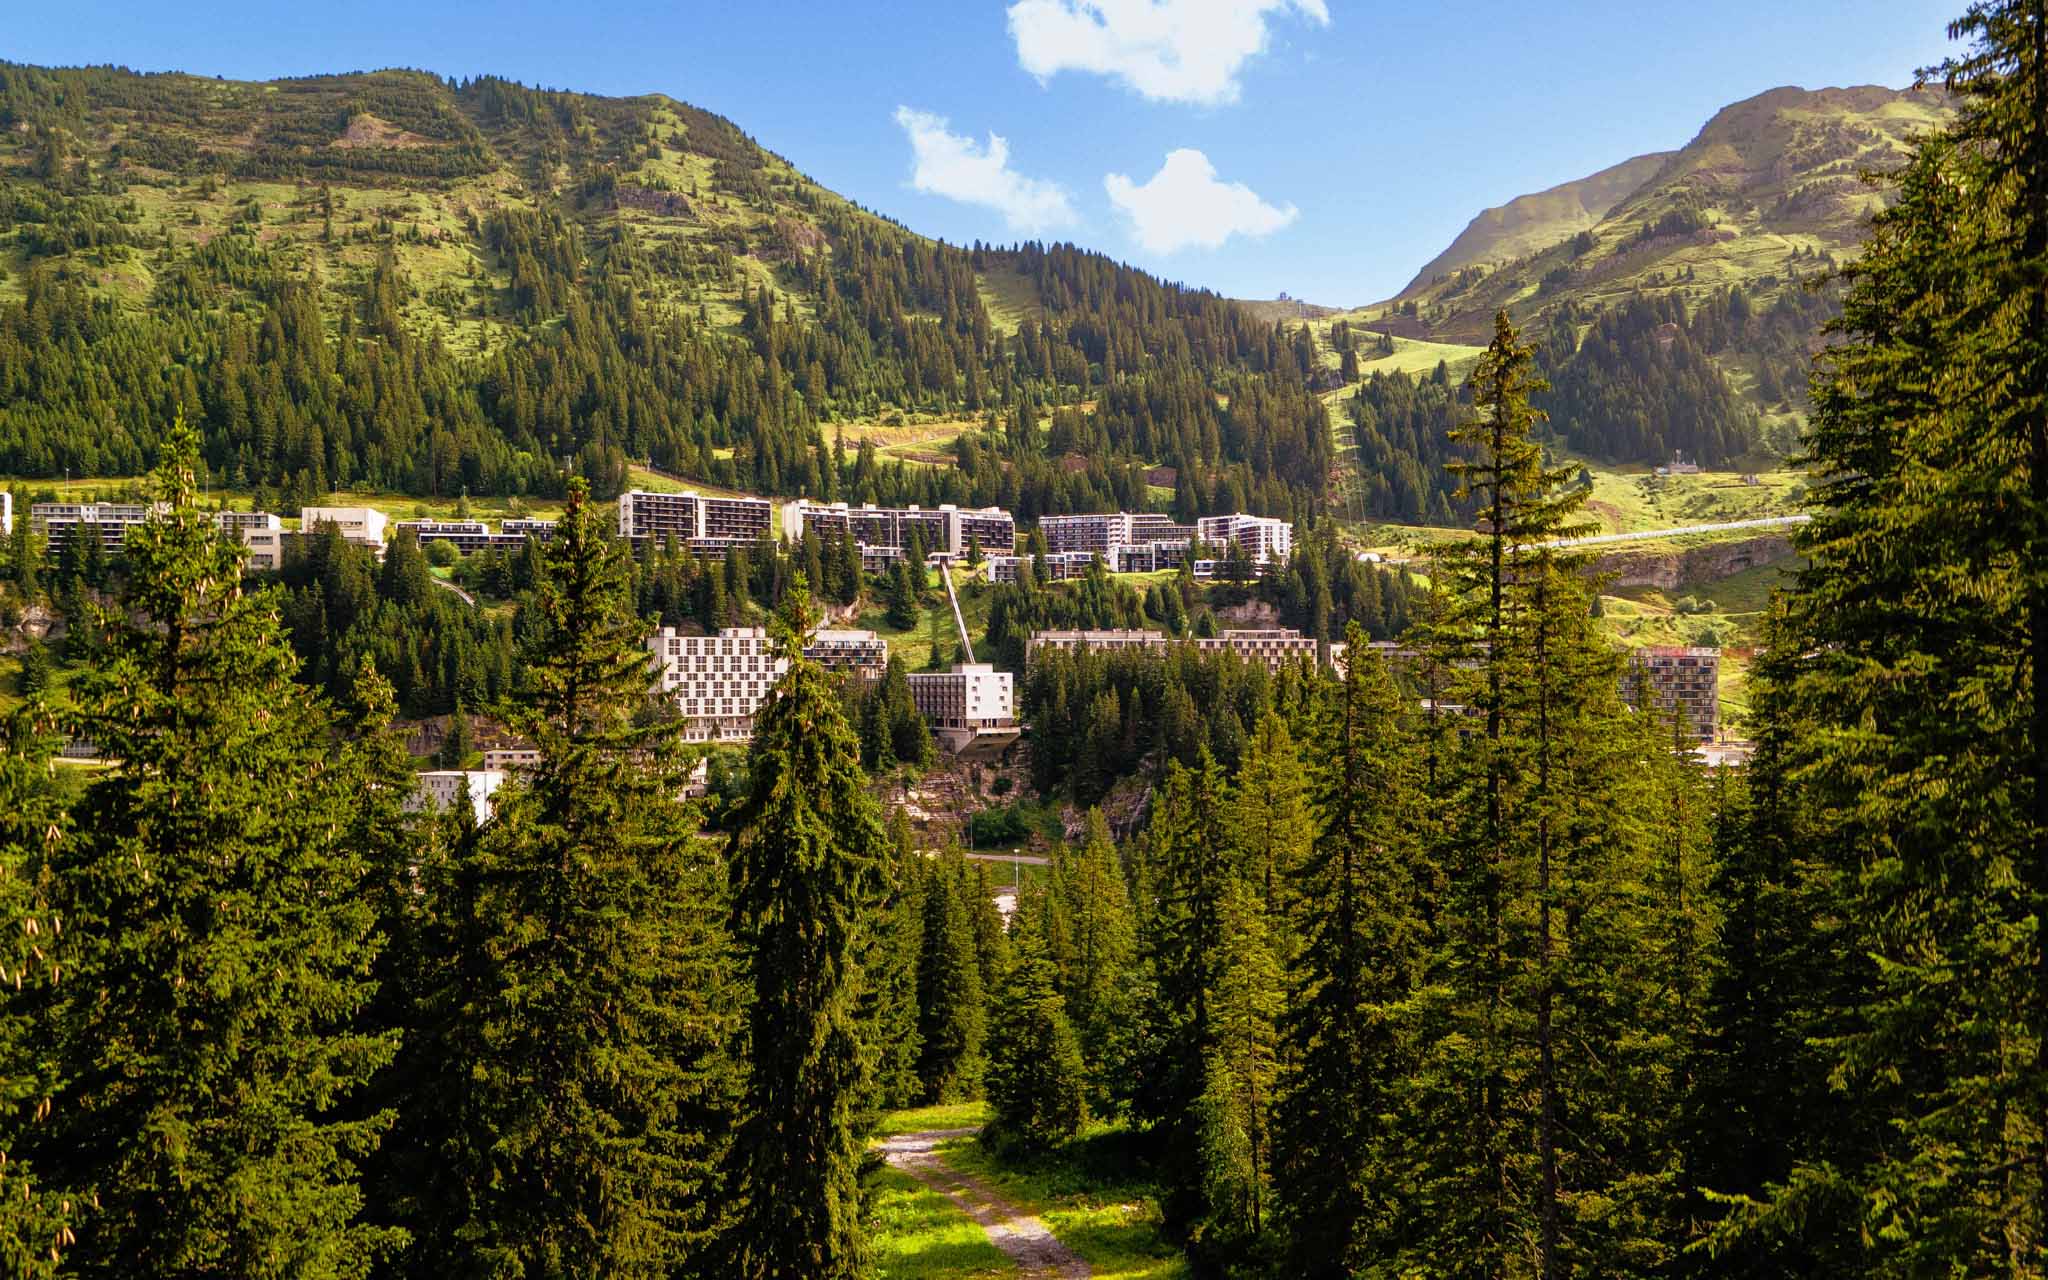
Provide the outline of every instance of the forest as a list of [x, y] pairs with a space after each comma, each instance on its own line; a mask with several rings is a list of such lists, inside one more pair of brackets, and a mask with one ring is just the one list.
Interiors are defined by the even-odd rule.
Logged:
[[[2048, 709], [2048, 11], [2027, 0], [1996, 0], [1957, 20], [1968, 51], [1939, 71], [1961, 107], [1953, 125], [1921, 140], [1842, 287], [1833, 343], [1811, 369], [1810, 514], [1752, 674], [1754, 756], [1710, 773], [1673, 723], [1635, 696], [1593, 615], [1595, 581], [1557, 538], [1579, 526], [1586, 491], [1546, 454], [1539, 403], [1557, 372], [1505, 313], [1449, 415], [1442, 463], [1477, 533], [1428, 576], [1333, 574], [1334, 547], [1311, 534], [1290, 570], [1253, 588], [1351, 650], [1341, 679], [1307, 664], [1274, 677], [1184, 652], [1152, 665], [1084, 653], [1030, 670], [1026, 702], [1065, 767], [1037, 780], [1087, 807], [1135, 756], [1157, 782], [1134, 832], [1092, 811], [1003, 920], [984, 872], [879, 802], [869, 770], [900, 719], [895, 693], [862, 707], [800, 649], [824, 598], [849, 589], [843, 555], [821, 546], [697, 567], [616, 540], [585, 476], [567, 474], [558, 535], [502, 572], [517, 604], [507, 633], [421, 621], [433, 647], [395, 646], [379, 615], [433, 610], [413, 547], [372, 568], [318, 541], [273, 580], [247, 575], [200, 489], [208, 436], [170, 420], [150, 484], [168, 512], [137, 528], [121, 558], [45, 565], [29, 535], [10, 541], [2, 590], [17, 609], [64, 599], [94, 621], [61, 701], [35, 691], [7, 717], [0, 753], [0, 1190], [0, 1256], [17, 1276], [599, 1276], [854, 1280], [874, 1274], [870, 1137], [888, 1109], [985, 1098], [984, 1148], [1026, 1156], [1067, 1147], [1091, 1118], [1121, 1121], [1195, 1276], [2042, 1276], [2048, 1264]], [[700, 607], [689, 577], [764, 608], [789, 659], [713, 830], [681, 789], [693, 752], [653, 702], [642, 640], [654, 615]], [[447, 668], [458, 697], [481, 697], [541, 754], [490, 814], [413, 812], [392, 665]], [[1099, 575], [1003, 595], [1003, 623], [1206, 625], [1164, 580], [1140, 592]], [[69, 735], [100, 743], [108, 762], [86, 773], [52, 764]]]

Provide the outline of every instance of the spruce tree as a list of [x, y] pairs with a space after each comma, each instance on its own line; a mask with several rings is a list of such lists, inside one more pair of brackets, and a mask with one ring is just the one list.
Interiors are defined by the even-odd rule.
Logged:
[[52, 859], [52, 897], [79, 940], [78, 963], [52, 1019], [67, 1097], [35, 1153], [46, 1176], [97, 1204], [71, 1261], [78, 1275], [360, 1276], [401, 1237], [361, 1221], [355, 1164], [389, 1122], [386, 1114], [338, 1118], [338, 1111], [392, 1053], [396, 1036], [350, 1026], [373, 993], [367, 975], [377, 952], [371, 908], [361, 897], [365, 860], [345, 836], [359, 782], [333, 750], [328, 709], [296, 683], [298, 663], [282, 632], [274, 593], [242, 590], [241, 551], [197, 506], [197, 436], [181, 426], [172, 431], [153, 489], [169, 510], [130, 533], [121, 612], [109, 630], [105, 663], [78, 684], [79, 728], [118, 763], [92, 785], [81, 806], [77, 839], [63, 842]]
[[711, 1187], [738, 1081], [725, 1053], [737, 1024], [737, 1000], [727, 975], [714, 866], [695, 845], [693, 817], [679, 799], [686, 770], [676, 719], [640, 715], [656, 687], [642, 641], [645, 628], [631, 610], [626, 553], [576, 479], [532, 596], [527, 666], [531, 690], [504, 712], [510, 726], [539, 750], [540, 760], [524, 780], [497, 793], [495, 817], [476, 834], [473, 920], [485, 931], [486, 973], [458, 1017], [475, 1020], [457, 1035], [476, 1057], [464, 1065], [477, 1085], [475, 1122], [489, 1127], [458, 1145], [484, 1155], [452, 1209], [467, 1218], [433, 1225], [434, 1249], [417, 1260], [434, 1270], [510, 1269], [529, 1274], [669, 1275], [677, 1268], [713, 1273], [709, 1238], [721, 1224]]
[[1056, 984], [1057, 970], [1047, 952], [1044, 919], [1046, 904], [1042, 897], [1028, 906], [1022, 906], [999, 1016], [993, 1019], [988, 1036], [987, 1093], [991, 1117], [983, 1138], [997, 1148], [1031, 1152], [1047, 1150], [1074, 1137], [1085, 1120], [1085, 1073], [1080, 1049]]
[[1212, 1006], [1213, 1036], [1204, 1066], [1203, 1093], [1198, 1103], [1205, 1213], [1198, 1252], [1205, 1260], [1227, 1262], [1249, 1258], [1259, 1249], [1270, 1211], [1273, 1164], [1273, 1104], [1280, 1057], [1276, 1023], [1281, 1007], [1281, 973], [1261, 887], [1240, 875], [1227, 882], [1218, 905], [1220, 932]]
[[971, 1094], [979, 1078], [985, 1032], [984, 985], [973, 925], [965, 899], [967, 870], [957, 850], [925, 870], [923, 893], [922, 946], [917, 968], [918, 1074], [926, 1101], [953, 1101]]
[[1429, 939], [1423, 908], [1439, 891], [1425, 854], [1418, 756], [1393, 681], [1354, 626], [1350, 664], [1339, 700], [1319, 741], [1314, 782], [1322, 821], [1311, 850], [1294, 872], [1290, 895], [1300, 947], [1288, 966], [1289, 999], [1282, 1023], [1286, 1054], [1276, 1126], [1276, 1177], [1291, 1263], [1309, 1278], [1350, 1276], [1393, 1251], [1425, 1210], [1403, 1204], [1423, 1189], [1402, 1179], [1414, 1156], [1403, 1140], [1402, 1080], [1416, 1069], [1419, 1006]]
[[47, 1186], [24, 1154], [37, 1129], [50, 1118], [60, 1082], [51, 1051], [46, 998], [72, 963], [64, 922], [47, 901], [47, 870], [59, 844], [70, 837], [70, 823], [52, 774], [51, 760], [58, 741], [49, 709], [33, 704], [16, 709], [0, 727], [0, 937], [0, 1036], [0, 1265], [8, 1274], [30, 1278], [57, 1276], [67, 1257], [84, 1205]]
[[1859, 1092], [1886, 1139], [1854, 1162], [1809, 1157], [1794, 1167], [1755, 1226], [1783, 1226], [1820, 1195], [1857, 1202], [1867, 1275], [2040, 1274], [2048, 1256], [2048, 958], [2038, 924], [2048, 913], [2048, 712], [2039, 695], [2048, 664], [2048, 7], [2039, 0], [1985, 0], [1950, 27], [1970, 48], [1940, 70], [1961, 111], [1950, 129], [1920, 141], [1899, 179], [1899, 201], [1876, 218], [1862, 258], [1848, 270], [1841, 343], [1830, 351], [1815, 387], [1810, 451], [1814, 518], [1798, 538], [1808, 562], [1790, 599], [1790, 646], [1809, 657], [1788, 685], [1794, 722], [1809, 726], [1792, 747], [1790, 774], [1819, 823], [1809, 838], [1848, 889], [1844, 909], [1865, 926], [1870, 986], [1854, 1024], [1829, 1043], [1831, 1080]]
[[1116, 1097], [1129, 1049], [1129, 1026], [1134, 1007], [1132, 984], [1136, 966], [1137, 925], [1119, 856], [1101, 809], [1088, 811], [1084, 841], [1079, 851], [1062, 850], [1055, 854], [1055, 885], [1070, 958], [1061, 977], [1061, 992], [1084, 1053], [1090, 1084], [1089, 1105], [1099, 1113], [1107, 1113]]
[[777, 646], [790, 665], [759, 714], [750, 759], [750, 790], [739, 811], [729, 854], [731, 927], [752, 999], [747, 1010], [748, 1074], [725, 1192], [732, 1222], [727, 1234], [729, 1275], [745, 1280], [843, 1280], [863, 1273], [858, 1174], [863, 1141], [854, 1117], [871, 1073], [855, 1016], [865, 983], [857, 961], [882, 885], [887, 838], [859, 767], [857, 744], [824, 671], [801, 652], [816, 622], [802, 581], [794, 583], [776, 623]]

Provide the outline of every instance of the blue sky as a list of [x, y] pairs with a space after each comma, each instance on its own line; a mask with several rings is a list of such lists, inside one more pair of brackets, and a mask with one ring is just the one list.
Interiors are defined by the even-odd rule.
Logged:
[[819, 181], [922, 232], [952, 240], [1071, 239], [1176, 279], [1245, 297], [1293, 296], [1349, 306], [1390, 296], [1481, 209], [1645, 152], [1682, 146], [1718, 107], [1779, 85], [1902, 84], [1948, 51], [1943, 28], [1962, 0], [1606, 0], [1541, 6], [1502, 0], [1396, 6], [1355, 0], [817, 0], [781, 4], [426, 0], [259, 4], [238, 0], [71, 0], [18, 6], [0, 37], [0, 58], [43, 64], [105, 63], [252, 78], [405, 65], [608, 94], [663, 92], [725, 115]]

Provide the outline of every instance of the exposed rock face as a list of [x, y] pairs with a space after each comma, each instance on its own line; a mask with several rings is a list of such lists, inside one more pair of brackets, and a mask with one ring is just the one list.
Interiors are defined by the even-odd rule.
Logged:
[[1612, 585], [1619, 587], [1649, 586], [1671, 591], [1686, 585], [1718, 581], [1748, 569], [1793, 558], [1794, 552], [1789, 539], [1781, 535], [1769, 535], [1735, 542], [1720, 543], [1673, 552], [1617, 551], [1600, 557], [1594, 564], [1595, 572], [1612, 575]]

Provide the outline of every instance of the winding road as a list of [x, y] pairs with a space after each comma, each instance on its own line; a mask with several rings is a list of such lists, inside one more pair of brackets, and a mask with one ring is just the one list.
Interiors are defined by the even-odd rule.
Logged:
[[953, 1128], [898, 1135], [878, 1143], [887, 1163], [946, 1197], [982, 1227], [992, 1244], [1015, 1262], [1021, 1275], [1029, 1280], [1091, 1280], [1093, 1273], [1087, 1262], [1058, 1240], [1043, 1222], [999, 1198], [983, 1184], [946, 1164], [936, 1147], [942, 1142], [979, 1133], [977, 1128]]

